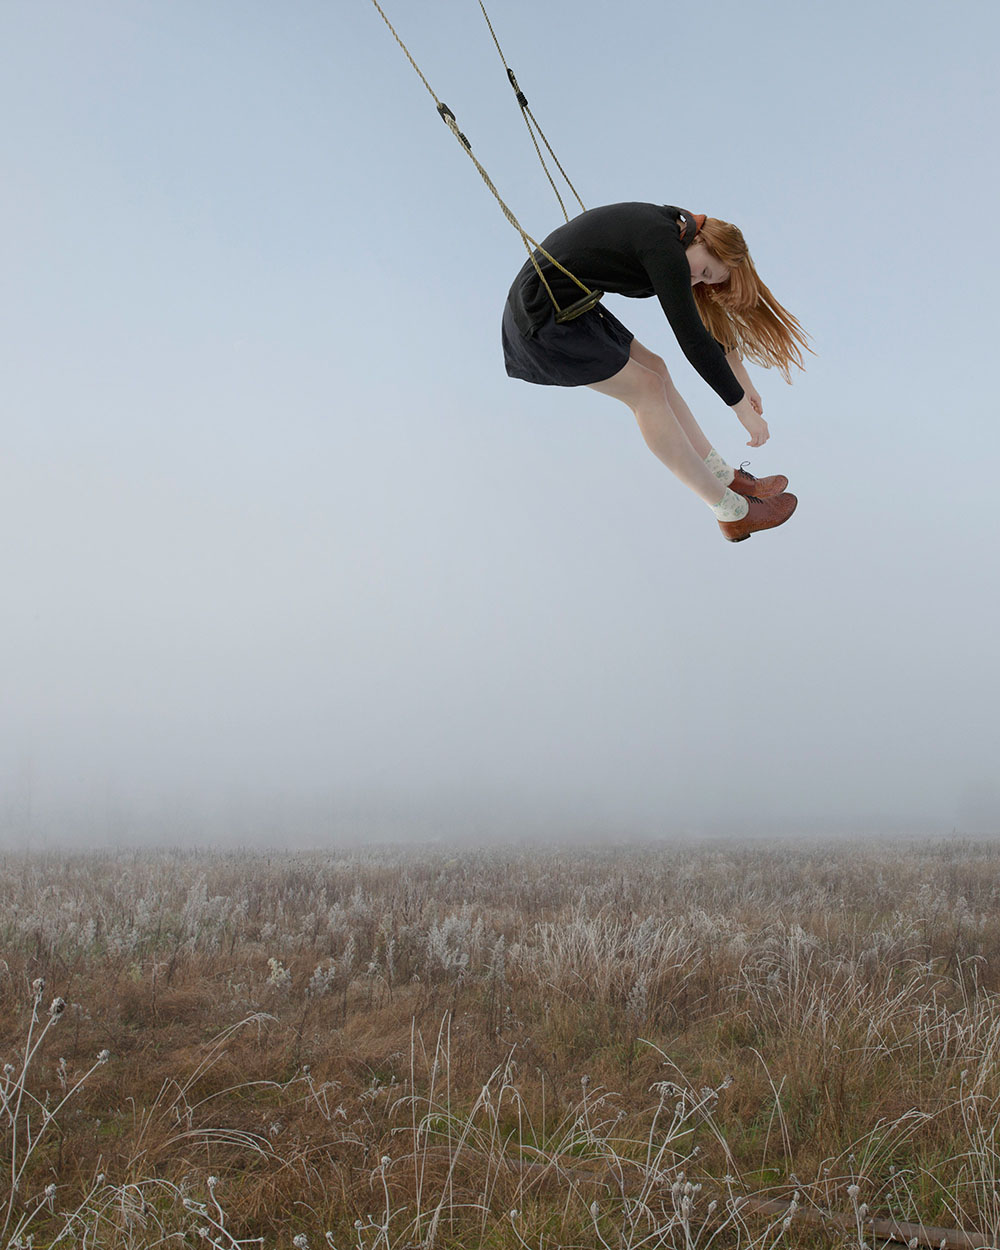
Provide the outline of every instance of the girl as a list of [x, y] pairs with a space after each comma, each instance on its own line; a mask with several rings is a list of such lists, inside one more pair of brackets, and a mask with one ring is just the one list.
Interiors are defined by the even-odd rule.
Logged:
[[640, 344], [622, 323], [598, 303], [570, 319], [556, 320], [556, 305], [567, 310], [586, 288], [599, 298], [604, 291], [634, 297], [657, 296], [681, 348], [692, 365], [733, 411], [750, 436], [747, 446], [760, 448], [770, 437], [759, 397], [741, 361], [744, 355], [765, 367], [777, 366], [788, 382], [791, 362], [802, 368], [806, 336], [796, 319], [779, 304], [759, 278], [738, 227], [673, 207], [641, 203], [622, 203], [586, 211], [549, 235], [513, 281], [504, 311], [502, 333], [507, 375], [540, 385], [587, 386], [625, 402], [632, 410], [649, 448], [673, 473], [711, 507], [727, 540], [738, 543], [755, 531], [776, 527], [791, 517], [797, 502], [784, 475], [760, 479], [728, 465], [711, 446], [675, 387], [663, 360]]

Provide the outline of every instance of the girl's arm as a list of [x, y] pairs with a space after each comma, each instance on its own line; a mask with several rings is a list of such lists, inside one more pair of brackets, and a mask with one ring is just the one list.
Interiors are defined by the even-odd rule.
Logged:
[[698, 312], [691, 286], [691, 272], [685, 255], [677, 240], [675, 227], [671, 226], [673, 233], [672, 242], [662, 231], [645, 236], [635, 244], [635, 254], [649, 278], [680, 348], [691, 365], [728, 406], [734, 406], [742, 398], [743, 388], [727, 364], [723, 349], [706, 328]]
[[734, 347], [726, 355], [726, 361], [735, 376], [743, 388], [745, 398], [749, 399], [754, 410], [758, 415], [762, 415], [763, 408], [760, 396], [751, 383], [738, 348]]

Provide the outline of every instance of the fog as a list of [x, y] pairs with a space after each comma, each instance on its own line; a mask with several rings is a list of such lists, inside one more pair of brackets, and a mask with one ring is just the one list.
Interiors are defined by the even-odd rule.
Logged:
[[[626, 409], [592, 392], [551, 392], [506, 380], [498, 351], [499, 315], [521, 248], [369, 5], [176, 4], [6, 5], [0, 13], [0, 100], [16, 123], [0, 139], [12, 194], [0, 210], [6, 410], [0, 467], [3, 686], [0, 692], [0, 844], [11, 846], [232, 842], [314, 845], [369, 838], [998, 833], [997, 462], [995, 255], [977, 244], [1000, 187], [983, 148], [996, 131], [995, 11], [960, 3], [944, 27], [931, 4], [846, 5], [837, 15], [781, 2], [760, 13], [727, 2], [699, 12], [718, 36], [708, 92], [700, 44], [672, 37], [672, 15], [623, 6], [620, 31], [606, 31], [595, 4], [497, 5], [506, 51], [589, 204], [647, 198], [739, 221], [765, 279], [812, 333], [816, 355], [792, 385], [755, 370], [773, 437], [749, 468], [787, 474], [801, 504], [787, 527], [730, 548], [707, 510], [649, 455]], [[540, 234], [558, 221], [477, 10], [435, 4], [394, 15], [497, 178]], [[685, 364], [654, 301], [608, 303], [669, 365], [714, 444], [735, 464], [751, 454], [732, 415]], [[562, 78], [602, 48], [600, 86], [577, 99]], [[566, 62], [541, 52], [536, 28], [552, 23]]]

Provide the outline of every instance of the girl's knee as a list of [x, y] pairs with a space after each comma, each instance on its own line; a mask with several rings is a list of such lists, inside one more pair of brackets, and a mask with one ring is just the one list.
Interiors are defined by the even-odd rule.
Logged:
[[664, 404], [666, 400], [665, 389], [665, 380], [655, 369], [644, 367], [639, 384], [639, 401], [641, 405], [653, 405], [658, 406]]
[[670, 376], [664, 359], [641, 344], [633, 340], [632, 350], [633, 358], [645, 368], [653, 372], [666, 382], [670, 382]]

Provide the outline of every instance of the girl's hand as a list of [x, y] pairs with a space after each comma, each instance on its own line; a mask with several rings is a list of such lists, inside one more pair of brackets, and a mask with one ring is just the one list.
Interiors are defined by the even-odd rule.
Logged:
[[[769, 432], [767, 424], [754, 406], [752, 398], [748, 391], [738, 404], [733, 409], [741, 423], [750, 435], [747, 446], [755, 448], [761, 446], [769, 440]], [[757, 402], [760, 402], [757, 395]]]

